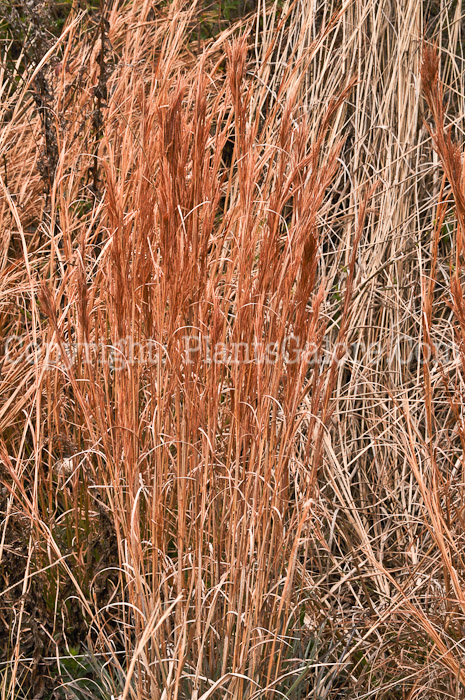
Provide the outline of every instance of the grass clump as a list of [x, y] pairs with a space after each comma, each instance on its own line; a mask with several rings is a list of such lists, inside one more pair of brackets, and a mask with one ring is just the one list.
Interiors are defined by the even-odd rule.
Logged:
[[[413, 3], [390, 9], [367, 0], [352, 4], [261, 4], [251, 15], [215, 32], [198, 32], [199, 23], [212, 20], [196, 8], [176, 3], [105, 3], [91, 20], [75, 6], [58, 37], [31, 61], [17, 62], [17, 81], [4, 61], [0, 122], [1, 324], [3, 343], [0, 420], [1, 502], [0, 579], [1, 697], [157, 699], [374, 697], [379, 698], [460, 697], [465, 680], [461, 666], [463, 607], [462, 355], [452, 353], [465, 328], [462, 293], [463, 167], [460, 148], [446, 133], [447, 113], [460, 134], [464, 89], [460, 12]], [[421, 59], [420, 40], [454, 47], [439, 58], [428, 49]], [[426, 126], [419, 79], [436, 126]], [[446, 112], [439, 73], [451, 92]]]

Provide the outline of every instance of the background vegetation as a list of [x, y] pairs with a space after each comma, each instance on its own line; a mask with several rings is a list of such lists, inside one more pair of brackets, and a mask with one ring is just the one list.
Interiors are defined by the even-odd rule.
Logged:
[[[465, 313], [463, 266], [465, 169], [462, 150], [465, 107], [464, 18], [462, 2], [294, 1], [195, 5], [170, 2], [30, 3], [2, 3], [0, 89], [0, 327], [3, 338], [0, 381], [0, 690], [2, 699], [82, 698], [180, 700], [284, 698], [404, 700], [465, 697], [464, 445]], [[219, 343], [280, 343], [293, 334], [312, 347], [324, 362], [210, 363], [200, 351], [186, 362], [184, 334], [196, 345], [200, 333]], [[152, 359], [130, 357], [128, 338], [142, 347], [155, 340]]]

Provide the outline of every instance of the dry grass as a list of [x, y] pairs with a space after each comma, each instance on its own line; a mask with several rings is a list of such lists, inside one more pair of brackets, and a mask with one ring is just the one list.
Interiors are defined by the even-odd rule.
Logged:
[[[17, 77], [5, 61], [0, 78], [0, 325], [4, 339], [0, 381], [1, 480], [0, 577], [0, 698], [112, 698], [122, 700], [365, 698], [401, 700], [465, 697], [464, 420], [465, 381], [463, 266], [465, 231], [465, 168], [461, 146], [465, 115], [464, 16], [459, 2], [293, 2], [266, 6], [259, 0], [256, 14], [207, 42], [198, 41], [195, 6], [116, 3], [92, 33], [77, 8], [40, 63], [25, 67], [19, 56]], [[36, 102], [44, 84], [51, 94], [47, 121]], [[296, 340], [309, 351], [293, 362]], [[271, 351], [288, 341], [291, 356]]]

